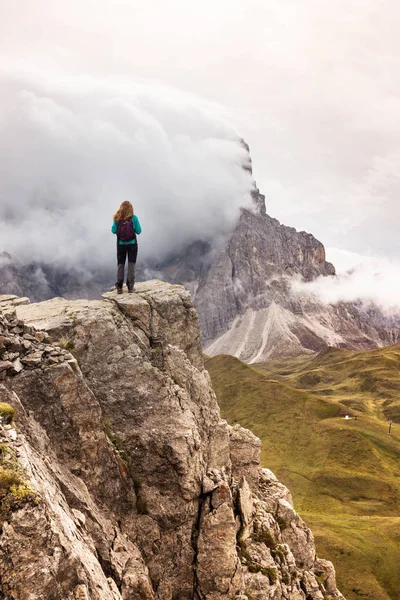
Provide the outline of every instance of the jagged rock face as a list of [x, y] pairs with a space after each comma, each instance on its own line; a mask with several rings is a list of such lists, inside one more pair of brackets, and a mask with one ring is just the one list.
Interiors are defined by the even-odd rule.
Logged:
[[237, 228], [223, 248], [216, 253], [196, 242], [182, 256], [163, 267], [164, 276], [168, 279], [181, 282], [192, 292], [199, 315], [203, 344], [208, 355], [228, 353], [248, 362], [255, 362], [273, 358], [319, 352], [330, 346], [346, 347], [353, 349], [369, 349], [398, 342], [400, 338], [399, 319], [390, 322], [377, 307], [368, 309], [361, 304], [340, 303], [333, 305], [324, 304], [313, 297], [293, 293], [291, 283], [294, 276], [308, 281], [320, 276], [335, 275], [334, 266], [325, 260], [324, 246], [310, 234], [284, 226], [266, 214], [264, 197], [255, 189], [253, 195], [255, 212], [243, 210]]
[[242, 314], [249, 309], [259, 310], [271, 304], [274, 300], [285, 306], [291, 306], [291, 300], [287, 293], [285, 280], [296, 273], [309, 280], [321, 274], [334, 274], [334, 267], [325, 261], [325, 252], [323, 246], [313, 236], [303, 232], [299, 234], [294, 229], [280, 225], [278, 221], [266, 215], [243, 211], [237, 228], [225, 248], [217, 254], [208, 272], [199, 284], [196, 296], [196, 306], [199, 312], [202, 335], [205, 342], [217, 337], [226, 331], [238, 314]]
[[[141, 600], [306, 599], [322, 599], [324, 593], [342, 599], [336, 588], [333, 565], [316, 558], [312, 534], [293, 509], [289, 491], [259, 465], [260, 440], [238, 425], [232, 428], [221, 420], [209, 377], [203, 365], [197, 316], [187, 290], [159, 282], [139, 283], [136, 294], [121, 296], [108, 292], [101, 301], [55, 299], [38, 304], [26, 304], [26, 300], [0, 296], [0, 404], [0, 416], [8, 404], [16, 409], [15, 423], [1, 421], [0, 595], [7, 600]], [[11, 462], [13, 456], [14, 470], [29, 492], [17, 498], [6, 474]]]

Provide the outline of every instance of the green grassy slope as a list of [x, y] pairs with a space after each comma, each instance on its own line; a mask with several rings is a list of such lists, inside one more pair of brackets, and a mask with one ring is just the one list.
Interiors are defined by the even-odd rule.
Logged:
[[[359, 353], [334, 348], [318, 358], [296, 359], [251, 367], [230, 356], [219, 356], [206, 361], [220, 405], [222, 414], [231, 424], [239, 423], [250, 429], [263, 440], [262, 464], [272, 469], [293, 494], [296, 508], [314, 531], [319, 555], [332, 560], [336, 564], [339, 586], [348, 600], [400, 600], [399, 569], [400, 557], [400, 424], [393, 423], [391, 436], [388, 432], [388, 416], [399, 423], [399, 401], [396, 395], [398, 385], [400, 394], [400, 345], [376, 351]], [[343, 419], [346, 412], [353, 417], [349, 420]]]
[[300, 358], [290, 361], [273, 362], [256, 365], [256, 368], [273, 378], [294, 387], [308, 390], [321, 396], [334, 396], [351, 411], [371, 414], [383, 420], [393, 420], [400, 424], [400, 343], [392, 346], [372, 351], [358, 352], [335, 348], [331, 348], [323, 354], [314, 358]]

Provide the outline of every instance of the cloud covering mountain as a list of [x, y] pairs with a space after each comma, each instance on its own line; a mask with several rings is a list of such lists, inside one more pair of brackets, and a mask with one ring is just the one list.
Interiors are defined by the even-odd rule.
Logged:
[[239, 207], [250, 205], [251, 176], [242, 168], [249, 158], [237, 132], [225, 117], [221, 108], [191, 95], [163, 87], [88, 78], [49, 78], [39, 75], [11, 75], [3, 72], [0, 88], [0, 230], [1, 248], [18, 257], [70, 265], [88, 265], [96, 268], [114, 263], [114, 238], [110, 232], [112, 216], [122, 200], [131, 200], [146, 232], [140, 247], [142, 259], [160, 260], [186, 243], [200, 237], [215, 241], [231, 229], [238, 215]]
[[291, 287], [294, 293], [314, 295], [325, 304], [335, 304], [339, 302], [357, 302], [361, 300], [366, 306], [373, 304], [377, 306], [388, 316], [395, 314], [398, 318], [400, 307], [400, 262], [391, 259], [365, 256], [332, 248], [327, 248], [327, 255], [334, 263], [336, 267], [336, 277], [319, 277], [313, 281], [305, 282], [298, 278], [293, 279]]
[[311, 232], [328, 245], [368, 255], [385, 255], [396, 259], [400, 254], [400, 239], [396, 228], [400, 218], [400, 162], [399, 153], [400, 121], [400, 43], [398, 34], [400, 23], [400, 4], [395, 0], [338, 0], [334, 2], [281, 0], [205, 0], [196, 3], [183, 0], [132, 2], [124, 0], [71, 0], [67, 4], [50, 0], [0, 0], [0, 57], [16, 70], [34, 66], [56, 74], [75, 73], [109, 78], [117, 76], [128, 81], [143, 78], [207, 97], [227, 107], [241, 134], [251, 146], [258, 185], [268, 197], [268, 211], [283, 223]]

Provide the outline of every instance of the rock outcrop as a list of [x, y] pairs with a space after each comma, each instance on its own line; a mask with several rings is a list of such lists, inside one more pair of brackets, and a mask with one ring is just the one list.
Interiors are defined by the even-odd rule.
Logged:
[[316, 557], [312, 534], [293, 508], [289, 491], [259, 464], [260, 440], [238, 425], [233, 428], [221, 420], [214, 392], [203, 364], [197, 315], [187, 290], [155, 281], [139, 284], [134, 295], [118, 296], [112, 291], [98, 301], [54, 299], [34, 305], [14, 297], [0, 297], [0, 501], [0, 596], [6, 600], [193, 600], [254, 599], [319, 600], [343, 597], [336, 588], [333, 565]]

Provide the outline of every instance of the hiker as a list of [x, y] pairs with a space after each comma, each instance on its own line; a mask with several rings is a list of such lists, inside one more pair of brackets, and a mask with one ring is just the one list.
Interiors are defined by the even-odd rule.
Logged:
[[128, 201], [123, 201], [114, 216], [114, 221], [111, 229], [112, 233], [117, 235], [117, 279], [116, 288], [118, 294], [122, 294], [126, 257], [128, 257], [127, 283], [128, 293], [132, 293], [134, 288], [135, 280], [135, 270], [138, 250], [137, 237], [142, 231], [138, 217], [134, 213], [132, 204]]

